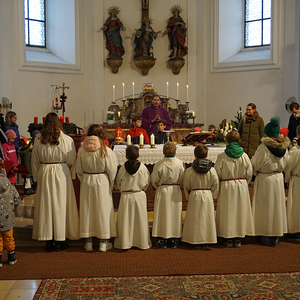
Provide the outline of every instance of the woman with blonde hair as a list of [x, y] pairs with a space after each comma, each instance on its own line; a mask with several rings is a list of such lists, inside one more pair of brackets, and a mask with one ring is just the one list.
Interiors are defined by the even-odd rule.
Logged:
[[[78, 239], [79, 223], [78, 212], [72, 179], [75, 179], [75, 170], [76, 152], [74, 143], [72, 138], [63, 133], [62, 126], [56, 113], [48, 113], [45, 120], [45, 123], [40, 135], [36, 137], [32, 155], [32, 166], [33, 180], [38, 183], [33, 224], [33, 239], [37, 239], [40, 241], [46, 241], [46, 251], [49, 252], [53, 250], [60, 251], [67, 248], [66, 238], [71, 239]], [[53, 238], [55, 242], [55, 246], [53, 249]]]
[[116, 237], [117, 233], [114, 215], [114, 210], [112, 196], [112, 191], [115, 177], [117, 170], [117, 162], [116, 157], [112, 150], [105, 145], [104, 140], [104, 132], [102, 126], [93, 123], [89, 128], [85, 139], [81, 148], [79, 148], [76, 166], [76, 172], [81, 182], [80, 197], [80, 238], [87, 238], [84, 248], [88, 251], [93, 251], [93, 246], [92, 237], [96, 237], [100, 239], [99, 251], [104, 252], [111, 249], [113, 244], [108, 241], [112, 237]]

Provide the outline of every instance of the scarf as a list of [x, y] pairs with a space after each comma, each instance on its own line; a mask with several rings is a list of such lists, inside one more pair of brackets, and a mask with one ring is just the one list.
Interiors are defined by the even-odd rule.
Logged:
[[238, 158], [242, 156], [244, 152], [240, 145], [238, 143], [234, 142], [231, 143], [226, 146], [225, 152], [226, 154], [227, 155], [232, 158]]

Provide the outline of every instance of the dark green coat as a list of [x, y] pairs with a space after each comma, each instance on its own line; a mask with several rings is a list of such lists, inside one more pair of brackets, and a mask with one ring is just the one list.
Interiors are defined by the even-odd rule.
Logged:
[[246, 122], [246, 115], [245, 115], [240, 123], [238, 131], [239, 131], [241, 138], [240, 146], [243, 148], [244, 152], [248, 154], [249, 158], [251, 158], [254, 154], [260, 143], [261, 138], [265, 136], [264, 131], [264, 122], [262, 118], [257, 114], [254, 121], [252, 122]]

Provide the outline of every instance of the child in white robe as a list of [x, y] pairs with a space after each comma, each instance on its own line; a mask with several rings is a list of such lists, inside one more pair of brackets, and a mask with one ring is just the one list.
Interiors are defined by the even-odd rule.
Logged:
[[231, 131], [226, 136], [227, 145], [225, 151], [218, 155], [215, 166], [220, 182], [220, 188], [217, 206], [216, 219], [217, 231], [217, 235], [225, 239], [227, 247], [241, 247], [241, 239], [248, 236], [254, 235], [253, 221], [248, 184], [251, 180], [252, 176], [252, 166], [248, 156], [239, 145], [240, 139], [240, 134], [236, 131]]
[[[285, 182], [289, 184], [289, 189], [287, 203], [287, 216], [288, 234], [285, 236], [290, 240], [296, 242], [300, 242], [300, 146], [296, 144], [289, 152], [289, 161], [285, 170]], [[300, 132], [300, 124], [295, 130]]]
[[159, 237], [157, 245], [161, 248], [167, 248], [168, 238], [171, 244], [171, 248], [177, 248], [178, 242], [182, 235], [182, 195], [180, 185], [182, 184], [185, 167], [184, 162], [175, 157], [176, 151], [176, 145], [171, 142], [167, 142], [162, 149], [165, 156], [162, 160], [156, 163], [151, 174], [151, 182], [156, 191], [155, 195], [152, 237]]
[[153, 246], [151, 242], [147, 210], [147, 200], [145, 191], [150, 183], [150, 174], [145, 165], [137, 160], [139, 156], [139, 147], [131, 145], [126, 148], [126, 155], [127, 161], [120, 169], [117, 176], [117, 185], [121, 193], [120, 201], [117, 218], [117, 229], [118, 235], [115, 239], [114, 244], [115, 248], [124, 249], [129, 249], [132, 247], [136, 247], [142, 249], [147, 249]]
[[114, 215], [114, 210], [112, 196], [112, 191], [117, 168], [117, 162], [116, 157], [112, 150], [105, 145], [103, 138], [103, 127], [97, 124], [92, 124], [89, 128], [81, 148], [79, 148], [76, 166], [76, 172], [81, 182], [80, 197], [80, 238], [87, 238], [84, 248], [88, 251], [93, 251], [93, 244], [92, 237], [96, 237], [100, 239], [99, 251], [104, 252], [111, 249], [113, 244], [109, 242], [110, 237], [115, 237], [117, 233]]
[[197, 145], [194, 150], [195, 159], [193, 162], [191, 167], [186, 170], [184, 174], [183, 185], [186, 199], [188, 200], [188, 204], [183, 229], [182, 241], [195, 245], [197, 249], [208, 249], [207, 244], [212, 244], [217, 243], [217, 239], [214, 208], [214, 199], [218, 198], [219, 184], [219, 180], [216, 171], [213, 167], [212, 161], [206, 159], [208, 152], [207, 146], [203, 145]]
[[287, 226], [286, 211], [283, 172], [284, 171], [289, 159], [288, 149], [290, 141], [287, 137], [283, 138], [279, 138], [280, 126], [280, 118], [274, 115], [264, 129], [265, 137], [261, 139], [261, 143], [251, 160], [255, 177], [254, 190], [252, 207], [254, 223], [255, 235], [259, 236], [259, 239], [262, 244], [269, 246], [273, 246], [278, 244], [280, 236], [287, 232]]

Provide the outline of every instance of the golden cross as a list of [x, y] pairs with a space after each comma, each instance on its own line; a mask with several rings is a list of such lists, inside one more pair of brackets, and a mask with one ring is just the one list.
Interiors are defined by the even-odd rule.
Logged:
[[62, 86], [59, 86], [56, 88], [61, 89], [62, 89], [63, 95], [65, 93], [65, 89], [69, 89], [70, 88], [65, 86], [65, 82], [64, 81]]

